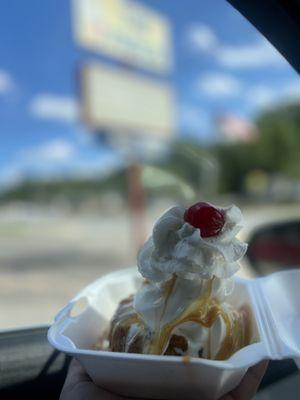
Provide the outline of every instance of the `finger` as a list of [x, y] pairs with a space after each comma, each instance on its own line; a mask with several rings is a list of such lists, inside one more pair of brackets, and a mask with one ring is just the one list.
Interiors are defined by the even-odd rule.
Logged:
[[265, 360], [250, 368], [249, 369], [237, 388], [236, 388], [231, 392], [221, 399], [223, 400], [248, 400], [252, 399], [256, 392], [263, 377], [268, 365], [268, 361]]
[[65, 387], [71, 388], [76, 384], [79, 382], [91, 382], [91, 380], [79, 362], [79, 361], [73, 358], [70, 364], [66, 379], [64, 386]]
[[68, 397], [60, 400], [124, 400], [124, 398], [107, 391], [97, 386], [92, 382], [78, 382], [68, 393]]
[[97, 386], [93, 383], [91, 379], [85, 371], [78, 360], [72, 358], [69, 368], [65, 383], [63, 387], [61, 395], [59, 400], [87, 400], [85, 399], [94, 400], [120, 400], [124, 399], [123, 397], [116, 395]]

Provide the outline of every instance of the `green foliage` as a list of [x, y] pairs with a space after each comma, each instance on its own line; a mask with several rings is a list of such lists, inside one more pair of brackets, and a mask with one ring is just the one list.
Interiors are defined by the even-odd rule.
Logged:
[[219, 191], [224, 192], [240, 192], [242, 191], [244, 179], [247, 173], [253, 169], [257, 168], [259, 163], [259, 157], [256, 143], [235, 143], [233, 144], [221, 144], [217, 145], [212, 149], [219, 162], [220, 166]]
[[300, 179], [300, 164], [299, 160], [300, 152], [300, 103], [287, 106], [281, 107], [263, 114], [257, 119], [258, 137], [253, 142], [247, 143], [222, 144], [214, 147], [213, 151], [220, 163], [220, 190], [223, 192], [242, 192], [244, 188], [244, 182], [247, 175], [251, 171], [259, 169], [269, 174], [280, 174], [292, 179]]
[[[160, 171], [171, 174], [175, 183], [177, 177], [184, 187], [185, 183], [196, 195], [208, 197], [216, 191], [217, 180], [219, 182], [218, 189], [224, 193], [228, 192], [243, 193], [245, 181], [250, 172], [257, 171], [271, 175], [276, 174], [292, 179], [300, 179], [300, 103], [291, 105], [279, 107], [275, 110], [264, 113], [257, 118], [256, 123], [258, 130], [258, 135], [256, 139], [247, 143], [241, 142], [217, 144], [211, 147], [205, 147], [196, 142], [179, 140], [173, 142], [166, 157], [154, 164], [159, 178]], [[92, 179], [75, 179], [64, 181], [38, 182], [26, 182], [14, 189], [0, 195], [0, 202], [6, 202], [12, 200], [25, 200], [46, 203], [58, 198], [66, 199], [71, 203], [76, 205], [89, 198], [96, 198], [106, 191], [118, 192], [125, 197], [127, 193], [127, 181], [125, 168], [106, 177], [96, 177]], [[156, 196], [172, 195], [176, 196], [176, 192], [167, 185], [162, 185], [157, 189], [153, 187], [147, 189], [147, 194]], [[152, 177], [155, 183], [156, 177]]]
[[[142, 174], [146, 192], [150, 198], [163, 196], [170, 196], [179, 200], [183, 198], [192, 196], [191, 193], [200, 193], [205, 195], [211, 191], [215, 190], [217, 181], [217, 162], [213, 158], [208, 149], [194, 142], [180, 141], [175, 141], [171, 146], [168, 153], [164, 159], [156, 162], [152, 169], [152, 174], [151, 178], [154, 184], [149, 185], [145, 180], [145, 176], [144, 172], [151, 170], [151, 166], [144, 166]], [[102, 193], [108, 192], [116, 192], [127, 198], [127, 173], [125, 167], [124, 169], [114, 173], [106, 177], [101, 177], [74, 179], [69, 179], [58, 181], [27, 181], [15, 188], [0, 195], [0, 202], [19, 201], [17, 200], [38, 202], [44, 204], [50, 203], [54, 200], [65, 200], [73, 206], [79, 205], [86, 200], [100, 198]], [[159, 184], [164, 176], [167, 180], [169, 184]]]
[[291, 178], [300, 178], [300, 165], [299, 161], [300, 149], [300, 107], [291, 106], [290, 108], [286, 107], [265, 115], [258, 120], [258, 125], [260, 133], [257, 149], [261, 166], [268, 172], [272, 173], [280, 172]]
[[5, 202], [18, 200], [27, 201], [31, 201], [43, 203], [51, 203], [52, 200], [58, 198], [63, 200], [66, 199], [73, 205], [79, 204], [87, 198], [97, 196], [106, 191], [116, 191], [125, 196], [127, 189], [125, 175], [125, 171], [118, 171], [106, 177], [99, 177], [80, 179], [75, 179], [55, 181], [27, 181], [23, 183], [15, 188], [3, 193], [0, 197], [0, 202], [4, 203]]

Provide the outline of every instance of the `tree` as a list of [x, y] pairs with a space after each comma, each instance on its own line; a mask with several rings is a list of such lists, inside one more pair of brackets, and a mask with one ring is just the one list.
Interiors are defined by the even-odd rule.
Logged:
[[300, 178], [300, 164], [299, 160], [300, 152], [300, 105], [290, 105], [265, 114], [258, 119], [257, 124], [260, 134], [257, 144], [257, 151], [260, 165], [266, 172], [273, 173], [279, 172], [291, 178]]
[[259, 169], [269, 174], [274, 174], [278, 173], [292, 179], [300, 179], [300, 104], [292, 104], [287, 106], [280, 106], [273, 110], [263, 113], [257, 118], [256, 123], [259, 133], [257, 139], [252, 142], [245, 143], [241, 142], [230, 144], [219, 144], [215, 146], [213, 150], [220, 164], [220, 190], [223, 192], [242, 192], [244, 188], [244, 184], [245, 178], [249, 172]]

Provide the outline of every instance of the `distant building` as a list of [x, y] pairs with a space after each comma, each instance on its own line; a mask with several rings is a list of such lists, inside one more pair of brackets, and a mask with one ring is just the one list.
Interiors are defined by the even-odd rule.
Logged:
[[254, 123], [250, 121], [245, 118], [232, 114], [221, 114], [216, 119], [216, 123], [218, 134], [218, 140], [221, 142], [227, 142], [231, 143], [240, 141], [244, 142], [248, 142], [254, 140], [257, 136], [257, 128]]

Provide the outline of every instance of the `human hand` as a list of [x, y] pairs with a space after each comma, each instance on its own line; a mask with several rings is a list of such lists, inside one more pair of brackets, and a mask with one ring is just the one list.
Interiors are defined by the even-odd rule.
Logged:
[[247, 372], [238, 386], [233, 390], [229, 393], [223, 396], [220, 400], [248, 400], [252, 399], [255, 395], [262, 379], [264, 375], [268, 365], [268, 361], [265, 360], [254, 366], [249, 368]]
[[75, 359], [73, 359], [70, 364], [67, 376], [60, 396], [60, 400], [120, 400], [125, 398], [120, 396], [105, 390], [95, 385], [91, 379], [87, 374], [79, 362]]
[[[125, 398], [105, 390], [95, 385], [77, 360], [73, 359], [70, 365], [67, 377], [60, 396], [60, 400], [121, 400]], [[262, 362], [250, 368], [238, 386], [232, 391], [221, 398], [220, 400], [248, 400], [252, 399], [256, 392], [267, 367], [268, 363], [267, 361], [262, 361]], [[129, 400], [131, 399], [127, 398], [125, 399]]]

